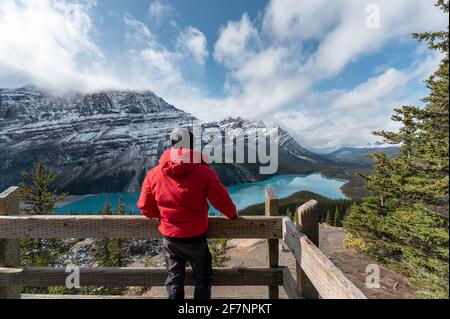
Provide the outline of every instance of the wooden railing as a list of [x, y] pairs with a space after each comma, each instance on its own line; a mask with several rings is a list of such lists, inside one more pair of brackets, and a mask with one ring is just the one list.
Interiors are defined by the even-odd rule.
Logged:
[[[317, 202], [311, 201], [298, 208], [296, 224], [286, 217], [278, 217], [278, 202], [275, 192], [270, 188], [266, 192], [266, 217], [242, 217], [234, 221], [212, 216], [209, 220], [208, 238], [267, 239], [267, 267], [260, 268], [248, 267], [214, 269], [213, 286], [267, 286], [269, 299], [279, 298], [279, 286], [283, 286], [288, 297], [293, 299], [314, 298], [327, 298], [358, 299], [366, 297], [331, 262], [318, 248], [318, 221]], [[34, 267], [22, 267], [20, 263], [20, 250], [19, 239], [24, 238], [53, 239], [74, 238], [135, 238], [144, 239], [161, 237], [157, 229], [157, 221], [135, 216], [19, 216], [19, 190], [15, 186], [0, 194], [0, 298], [20, 298], [21, 286], [64, 286], [68, 275], [64, 268]], [[127, 267], [123, 268], [91, 268], [81, 267], [80, 272], [80, 286], [115, 286], [119, 287], [136, 286], [148, 287], [163, 286], [167, 275], [165, 269]], [[297, 262], [296, 281], [288, 267], [279, 266], [279, 239], [290, 249]], [[187, 271], [186, 285], [194, 285], [193, 272]]]

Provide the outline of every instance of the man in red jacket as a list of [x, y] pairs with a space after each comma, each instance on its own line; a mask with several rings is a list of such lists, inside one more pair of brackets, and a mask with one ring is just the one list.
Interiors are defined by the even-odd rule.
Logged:
[[212, 259], [208, 246], [206, 236], [208, 229], [208, 200], [220, 212], [230, 219], [234, 219], [238, 217], [236, 208], [230, 197], [226, 188], [221, 184], [215, 171], [202, 161], [195, 162], [196, 157], [201, 159], [202, 155], [193, 151], [193, 134], [185, 129], [180, 129], [171, 134], [172, 148], [166, 151], [162, 156], [157, 166], [148, 172], [143, 184], [138, 206], [144, 216], [151, 218], [158, 218], [160, 222], [159, 229], [163, 236], [163, 249], [165, 256], [166, 266], [169, 273], [166, 283], [166, 287], [169, 299], [184, 299], [184, 286], [186, 261], [192, 266], [196, 284], [194, 296], [195, 299], [211, 299]]

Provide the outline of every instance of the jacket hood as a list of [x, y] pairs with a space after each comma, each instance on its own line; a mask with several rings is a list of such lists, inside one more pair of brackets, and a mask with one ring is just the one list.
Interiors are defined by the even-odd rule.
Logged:
[[177, 176], [187, 174], [191, 172], [195, 167], [197, 165], [206, 165], [206, 158], [204, 154], [192, 150], [186, 149], [185, 150], [179, 149], [175, 149], [171, 148], [164, 152], [159, 162], [160, 167], [163, 173], [170, 176]]

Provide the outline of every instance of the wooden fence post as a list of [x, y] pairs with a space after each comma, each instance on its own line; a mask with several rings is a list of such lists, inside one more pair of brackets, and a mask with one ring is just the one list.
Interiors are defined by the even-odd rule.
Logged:
[[[20, 266], [20, 239], [0, 239], [0, 267], [14, 267]], [[20, 200], [18, 187], [12, 187], [0, 194], [0, 215], [19, 215], [19, 206]], [[21, 286], [12, 286], [10, 287], [0, 287], [0, 299], [21, 299]]]
[[[269, 267], [274, 268], [278, 268], [279, 264], [279, 239], [267, 239], [267, 259]], [[271, 188], [267, 188], [266, 191], [265, 216], [278, 216], [279, 212], [278, 199], [275, 190]], [[268, 286], [268, 299], [279, 299], [279, 286], [270, 285], [272, 286]]]
[[[300, 229], [300, 231], [304, 234], [319, 248], [319, 213], [317, 209], [318, 201], [312, 200], [298, 208], [296, 216], [296, 223]], [[298, 286], [301, 293], [304, 298], [311, 299], [318, 299], [319, 295], [317, 291], [306, 274], [301, 268], [302, 265], [296, 264], [297, 280]]]

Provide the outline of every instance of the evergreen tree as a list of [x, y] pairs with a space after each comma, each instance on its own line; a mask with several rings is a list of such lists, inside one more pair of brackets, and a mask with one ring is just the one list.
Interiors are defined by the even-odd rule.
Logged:
[[342, 223], [341, 214], [338, 207], [336, 207], [336, 209], [334, 217], [334, 221], [333, 225], [336, 227], [342, 227]]
[[295, 214], [293, 213], [292, 212], [290, 208], [287, 208], [286, 212], [286, 216], [292, 221], [295, 222]]
[[121, 197], [120, 195], [119, 200], [118, 215], [121, 216], [125, 216], [126, 214], [126, 208], [122, 195]]
[[209, 247], [212, 257], [212, 266], [215, 267], [224, 267], [226, 264], [230, 259], [230, 258], [227, 252], [227, 244], [228, 244], [227, 240], [221, 239], [214, 239], [216, 240], [211, 240], [209, 243]]
[[328, 208], [327, 211], [325, 223], [331, 226], [335, 225], [334, 224], [334, 215]]
[[146, 251], [144, 255], [144, 267], [148, 268], [149, 266], [150, 268], [151, 263], [151, 259], [150, 255], [148, 251]]
[[[430, 48], [439, 50], [445, 54], [439, 68], [426, 82], [431, 94], [424, 99], [425, 107], [407, 106], [397, 109], [392, 119], [402, 124], [401, 129], [397, 132], [380, 131], [374, 134], [382, 137], [390, 144], [401, 145], [400, 155], [395, 158], [388, 158], [382, 154], [373, 155], [375, 170], [372, 176], [365, 176], [366, 186], [372, 196], [353, 208], [345, 220], [345, 225], [353, 239], [363, 240], [366, 251], [380, 261], [397, 268], [409, 276], [411, 280], [419, 289], [427, 291], [427, 297], [438, 298], [448, 298], [449, 285], [448, 280], [449, 230], [448, 219], [449, 197], [448, 189], [449, 181], [449, 71], [448, 29], [448, 31], [417, 34], [412, 35], [421, 41], [428, 41]], [[449, 11], [448, 1], [438, 0], [437, 4], [447, 15]]]
[[30, 172], [22, 172], [22, 176], [25, 181], [19, 185], [20, 189], [21, 199], [25, 206], [23, 210], [27, 215], [49, 215], [53, 214], [55, 207], [55, 203], [66, 198], [68, 194], [59, 194], [57, 188], [55, 188], [56, 175], [41, 162], [35, 164], [34, 169]]
[[[102, 238], [94, 240], [94, 255], [97, 261], [98, 267], [126, 267], [129, 262], [127, 251], [128, 241], [121, 239]], [[124, 287], [116, 287], [112, 288], [108, 287], [101, 287], [94, 290], [93, 293], [103, 295], [119, 295], [123, 293], [125, 289]], [[109, 198], [105, 201], [105, 206], [101, 213], [102, 215], [107, 216], [114, 215]], [[119, 202], [119, 208], [116, 214], [123, 216], [125, 215], [125, 206], [121, 196]]]
[[[65, 198], [68, 194], [59, 194], [58, 189], [55, 187], [56, 175], [42, 163], [36, 163], [33, 170], [29, 172], [22, 172], [22, 176], [24, 180], [20, 185], [20, 189], [21, 199], [24, 204], [23, 211], [29, 215], [49, 215], [53, 214], [56, 202]], [[42, 267], [57, 266], [59, 256], [70, 248], [70, 241], [54, 240], [28, 239], [21, 239], [21, 260], [24, 266]], [[48, 287], [33, 287], [24, 289], [28, 293], [49, 293]]]
[[[97, 263], [99, 267], [111, 267], [110, 248], [110, 239], [108, 238], [100, 238], [102, 239], [98, 239], [94, 240], [95, 253], [94, 253]], [[109, 198], [106, 199], [105, 205], [102, 211], [101, 210], [101, 214], [105, 216], [109, 216], [113, 214], [112, 211]]]
[[[127, 256], [128, 241], [124, 239], [112, 239], [110, 243], [110, 261], [111, 267], [124, 267], [128, 265], [129, 259]], [[121, 196], [119, 199], [119, 208], [117, 214], [120, 216], [125, 216], [126, 212], [125, 208], [125, 204]]]

